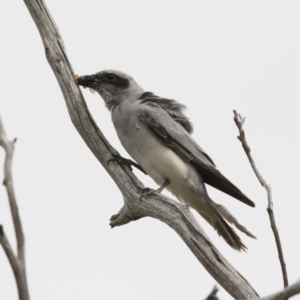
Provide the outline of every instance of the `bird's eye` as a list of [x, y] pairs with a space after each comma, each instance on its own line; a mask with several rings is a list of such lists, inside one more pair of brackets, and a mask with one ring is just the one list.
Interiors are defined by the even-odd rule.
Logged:
[[117, 77], [113, 74], [109, 74], [108, 73], [107, 78], [112, 81], [113, 80]]

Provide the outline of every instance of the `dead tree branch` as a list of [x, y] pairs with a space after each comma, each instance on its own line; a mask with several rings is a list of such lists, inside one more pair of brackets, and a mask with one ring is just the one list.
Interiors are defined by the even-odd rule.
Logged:
[[3, 184], [6, 188], [10, 206], [10, 208], [14, 226], [17, 243], [17, 255], [15, 255], [11, 246], [6, 236], [4, 231], [3, 226], [0, 225], [0, 242], [8, 259], [14, 273], [17, 285], [19, 297], [20, 300], [30, 300], [29, 294], [26, 275], [25, 254], [25, 241], [21, 221], [18, 210], [14, 189], [12, 175], [12, 163], [14, 147], [16, 140], [10, 141], [7, 137], [4, 129], [3, 124], [0, 117], [0, 146], [4, 148], [5, 153], [4, 172], [4, 177]]
[[45, 4], [42, 0], [24, 0], [25, 3], [38, 29], [43, 42], [47, 59], [56, 77], [64, 97], [72, 121], [75, 127], [87, 145], [115, 182], [123, 195], [124, 201], [124, 206], [119, 213], [112, 218], [111, 223], [112, 226], [119, 226], [140, 218], [148, 216], [158, 219], [165, 223], [175, 230], [194, 254], [199, 261], [223, 288], [236, 299], [257, 299], [258, 295], [246, 280], [228, 263], [207, 238], [202, 229], [194, 219], [191, 213], [180, 204], [162, 195], [158, 195], [148, 196], [147, 199], [140, 200], [141, 191], [145, 188], [128, 167], [113, 163], [107, 164], [107, 161], [119, 153], [111, 146], [95, 123], [88, 109], [80, 91], [74, 80], [74, 73], [68, 60], [60, 34]]
[[300, 280], [297, 281], [297, 282], [288, 287], [287, 287], [282, 291], [270, 296], [261, 299], [264, 300], [284, 300], [296, 295], [300, 293]]
[[240, 136], [239, 134], [238, 138], [241, 142], [252, 168], [257, 178], [261, 184], [267, 191], [268, 202], [268, 206], [267, 210], [269, 217], [276, 244], [283, 277], [284, 287], [288, 287], [288, 277], [281, 243], [277, 226], [276, 225], [274, 213], [273, 209], [273, 205], [271, 187], [264, 179], [258, 170], [258, 169], [251, 154], [251, 150], [247, 142], [245, 134], [243, 127], [245, 120], [241, 115], [234, 110], [234, 120], [239, 131]]

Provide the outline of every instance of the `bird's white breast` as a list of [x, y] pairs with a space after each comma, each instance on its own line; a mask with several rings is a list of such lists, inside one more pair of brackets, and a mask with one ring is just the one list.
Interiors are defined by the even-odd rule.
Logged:
[[113, 112], [113, 121], [119, 138], [123, 146], [132, 157], [147, 173], [159, 185], [163, 184], [166, 179], [170, 180], [172, 184], [179, 180], [183, 180], [186, 178], [188, 170], [186, 162], [171, 149], [163, 144], [148, 127], [145, 123], [140, 120], [134, 111], [125, 111], [127, 108], [121, 107], [117, 107]]
[[175, 153], [173, 149], [165, 145], [159, 139], [148, 127], [145, 123], [140, 120], [135, 111], [135, 105], [126, 105], [126, 107], [116, 107], [112, 113], [112, 118], [119, 138], [122, 144], [129, 154], [147, 173], [158, 185], [162, 185], [168, 178], [170, 185], [166, 188], [180, 200], [190, 204], [194, 208], [199, 209], [199, 206], [205, 205], [205, 202], [200, 195], [205, 195], [205, 188], [200, 174], [191, 164]]

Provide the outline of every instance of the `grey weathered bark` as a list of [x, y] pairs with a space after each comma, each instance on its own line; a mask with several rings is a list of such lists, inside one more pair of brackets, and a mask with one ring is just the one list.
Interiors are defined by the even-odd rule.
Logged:
[[16, 256], [11, 246], [9, 241], [6, 236], [4, 229], [2, 225], [0, 225], [0, 243], [5, 253], [12, 268], [15, 278], [17, 286], [19, 298], [21, 300], [30, 300], [28, 288], [26, 275], [25, 252], [25, 240], [23, 232], [21, 220], [19, 215], [17, 203], [14, 188], [12, 174], [12, 162], [14, 149], [14, 145], [16, 140], [10, 141], [7, 137], [4, 128], [0, 117], [0, 145], [5, 150], [4, 177], [3, 184], [6, 188], [7, 193], [13, 222], [14, 226], [17, 243], [17, 253]]
[[56, 77], [62, 92], [72, 121], [77, 130], [87, 145], [108, 173], [113, 179], [123, 195], [124, 201], [124, 205], [120, 212], [111, 218], [111, 226], [119, 226], [146, 216], [152, 217], [160, 220], [168, 225], [176, 231], [200, 262], [206, 269], [224, 289], [236, 299], [257, 299], [258, 295], [246, 280], [230, 265], [209, 240], [201, 228], [195, 220], [189, 210], [185, 209], [183, 205], [172, 200], [162, 195], [158, 195], [148, 196], [146, 201], [140, 199], [141, 192], [144, 187], [128, 167], [113, 163], [107, 164], [107, 162], [117, 151], [111, 146], [95, 123], [88, 109], [80, 91], [74, 80], [74, 74], [65, 52], [63, 42], [58, 30], [45, 4], [42, 0], [24, 0], [25, 3], [40, 33], [44, 46], [47, 59]]

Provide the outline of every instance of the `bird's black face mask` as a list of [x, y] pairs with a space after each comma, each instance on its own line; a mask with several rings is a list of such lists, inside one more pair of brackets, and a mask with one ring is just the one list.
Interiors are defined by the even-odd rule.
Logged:
[[78, 77], [76, 80], [79, 85], [92, 88], [99, 88], [102, 86], [101, 85], [105, 84], [117, 87], [118, 88], [125, 89], [129, 87], [129, 81], [127, 78], [123, 78], [113, 73], [105, 72], [100, 72], [93, 75], [89, 75]]

